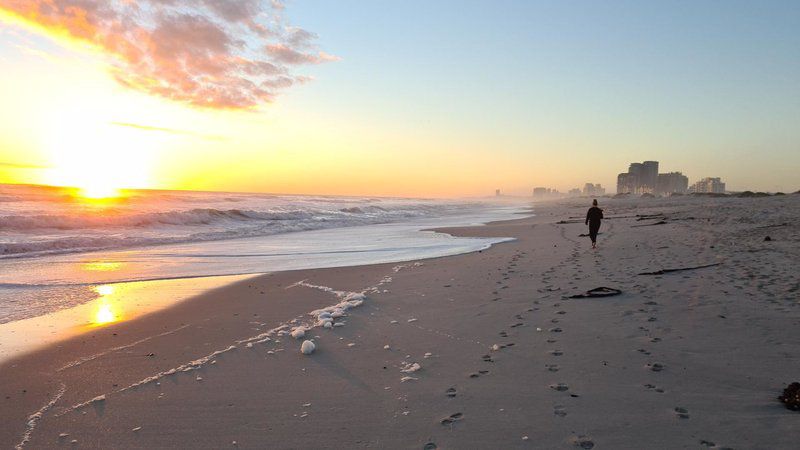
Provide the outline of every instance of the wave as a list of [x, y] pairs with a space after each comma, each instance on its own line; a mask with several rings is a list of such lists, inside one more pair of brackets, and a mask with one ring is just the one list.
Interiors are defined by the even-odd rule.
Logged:
[[170, 244], [265, 236], [284, 233], [383, 223], [456, 213], [476, 204], [431, 204], [411, 203], [389, 207], [373, 205], [328, 209], [316, 207], [288, 207], [263, 210], [198, 208], [190, 210], [133, 214], [118, 210], [107, 210], [102, 214], [87, 212], [72, 215], [62, 214], [15, 215], [0, 216], [0, 258], [41, 256], [48, 254], [82, 252]]

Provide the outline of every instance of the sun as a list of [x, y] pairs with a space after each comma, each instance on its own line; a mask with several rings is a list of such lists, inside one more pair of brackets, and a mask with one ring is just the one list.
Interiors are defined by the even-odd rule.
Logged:
[[122, 189], [150, 187], [150, 171], [153, 163], [154, 149], [153, 143], [143, 138], [142, 133], [135, 130], [115, 126], [104, 117], [89, 117], [82, 115], [76, 118], [60, 115], [58, 121], [52, 126], [46, 139], [45, 146], [49, 154], [50, 166], [44, 178], [44, 184], [77, 188], [76, 196], [89, 199], [102, 199], [119, 197]]
[[80, 196], [89, 199], [103, 199], [119, 197], [121, 193], [120, 189], [110, 184], [96, 183], [91, 183], [80, 187], [78, 192]]

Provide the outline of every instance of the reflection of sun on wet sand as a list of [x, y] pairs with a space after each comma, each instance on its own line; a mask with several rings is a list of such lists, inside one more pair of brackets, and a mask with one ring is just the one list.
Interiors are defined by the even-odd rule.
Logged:
[[[567, 220], [585, 213], [586, 204], [576, 202], [538, 206], [537, 217], [449, 231], [468, 236], [514, 236], [518, 239], [481, 252], [409, 263], [275, 273], [240, 281], [140, 319], [108, 324], [79, 337], [14, 361], [0, 370], [0, 383], [9, 398], [0, 408], [0, 443], [13, 447], [30, 430], [30, 449], [70, 442], [93, 447], [153, 447], [440, 448], [792, 448], [797, 416], [776, 399], [800, 368], [796, 327], [800, 286], [793, 272], [800, 255], [797, 227], [800, 195], [759, 199], [697, 199], [607, 200], [597, 251], [592, 251], [583, 224]], [[616, 296], [570, 298], [602, 285], [622, 291]], [[26, 419], [48, 405], [32, 428]], [[313, 342], [313, 351], [300, 352], [305, 342]]]

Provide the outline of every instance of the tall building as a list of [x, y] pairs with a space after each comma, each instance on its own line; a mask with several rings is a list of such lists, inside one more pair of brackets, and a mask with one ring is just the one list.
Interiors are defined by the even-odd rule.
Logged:
[[636, 175], [629, 173], [619, 173], [617, 180], [617, 194], [630, 194], [635, 192], [638, 180], [638, 178]]
[[659, 166], [659, 161], [645, 161], [641, 163], [631, 163], [627, 173], [620, 173], [617, 178], [617, 194], [634, 194], [638, 195], [647, 193], [659, 195], [669, 195], [675, 193], [683, 194], [687, 192], [688, 184], [688, 178], [679, 172], [674, 172], [658, 174]]
[[688, 177], [684, 176], [681, 172], [672, 172], [668, 173], [658, 174], [656, 182], [655, 193], [658, 195], [685, 194], [688, 189]]
[[651, 193], [655, 192], [657, 182], [659, 161], [645, 161], [642, 163], [631, 163], [627, 173], [622, 173], [618, 175], [617, 182], [617, 194], [636, 194]]
[[536, 187], [533, 191], [533, 196], [536, 197], [543, 197], [548, 196], [552, 192], [550, 188], [540, 187]]
[[658, 174], [659, 162], [657, 161], [644, 161], [642, 165], [642, 173], [640, 176], [640, 182], [645, 192], [651, 193], [655, 192]]
[[690, 192], [697, 193], [725, 193], [725, 183], [721, 181], [719, 177], [714, 178], [710, 177], [706, 177], [693, 184], [691, 188], [690, 187]]

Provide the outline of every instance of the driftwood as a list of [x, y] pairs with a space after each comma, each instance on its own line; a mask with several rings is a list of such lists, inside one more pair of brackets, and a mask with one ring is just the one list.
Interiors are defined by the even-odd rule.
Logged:
[[658, 213], [660, 214], [644, 215], [637, 215], [637, 217], [636, 221], [641, 221], [661, 218], [662, 220], [666, 216], [662, 213]]
[[667, 224], [667, 222], [663, 220], [661, 220], [661, 221], [649, 224], [635, 225], [631, 225], [631, 227], [640, 227], [651, 226]]
[[667, 269], [662, 269], [657, 271], [651, 272], [642, 272], [637, 275], [661, 275], [667, 273], [682, 271], [692, 270], [710, 267], [719, 265], [722, 263], [714, 263], [698, 266], [681, 268]]
[[569, 298], [583, 298], [606, 297], [620, 295], [622, 292], [618, 289], [606, 287], [600, 287], [591, 289], [582, 294], [578, 294], [570, 296]]
[[783, 223], [781, 224], [769, 225], [756, 227], [755, 229], [774, 228], [787, 226], [790, 224], [788, 223]]

